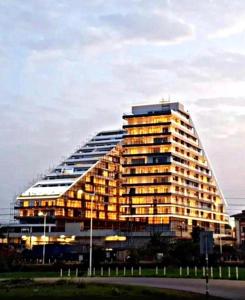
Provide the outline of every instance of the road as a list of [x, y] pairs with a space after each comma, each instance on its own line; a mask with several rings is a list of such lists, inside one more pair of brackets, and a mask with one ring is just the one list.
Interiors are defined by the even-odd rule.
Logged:
[[[90, 278], [86, 277], [87, 278], [72, 278], [69, 280], [76, 282], [80, 281], [97, 283], [110, 284], [115, 284], [132, 285], [153, 287], [170, 289], [186, 291], [197, 293], [205, 294], [205, 279], [188, 279], [166, 278], [155, 278], [133, 277], [94, 277]], [[209, 285], [209, 289], [210, 295], [234, 300], [245, 300], [245, 281], [221, 280], [210, 280]], [[35, 280], [39, 282], [51, 282], [57, 280], [61, 278], [36, 278]]]

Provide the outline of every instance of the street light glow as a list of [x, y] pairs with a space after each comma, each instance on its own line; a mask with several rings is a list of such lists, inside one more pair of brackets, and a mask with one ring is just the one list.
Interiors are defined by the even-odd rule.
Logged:
[[126, 241], [126, 236], [121, 236], [115, 235], [113, 236], [109, 236], [105, 237], [105, 241]]

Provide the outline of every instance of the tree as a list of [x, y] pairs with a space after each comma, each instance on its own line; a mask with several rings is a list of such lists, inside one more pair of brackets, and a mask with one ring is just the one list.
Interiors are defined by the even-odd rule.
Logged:
[[194, 226], [191, 234], [192, 238], [192, 240], [194, 243], [198, 243], [199, 245], [200, 239], [200, 232], [204, 231], [204, 229], [198, 226], [195, 227]]
[[157, 253], [161, 253], [163, 254], [163, 258], [165, 258], [169, 257], [169, 250], [171, 246], [171, 242], [169, 238], [163, 237], [162, 238], [161, 233], [157, 232], [156, 232], [152, 234], [150, 240], [147, 245], [143, 248], [139, 249], [139, 254], [140, 258], [146, 259], [148, 260], [152, 260], [156, 259], [156, 257]]
[[199, 245], [191, 240], [176, 240], [175, 244], [170, 253], [171, 258], [172, 256], [172, 261], [175, 265], [188, 266], [195, 265], [199, 263]]

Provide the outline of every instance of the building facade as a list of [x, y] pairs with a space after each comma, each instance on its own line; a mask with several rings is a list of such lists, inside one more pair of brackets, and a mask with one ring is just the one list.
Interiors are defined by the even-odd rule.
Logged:
[[189, 235], [193, 227], [198, 226], [218, 234], [225, 234], [229, 216], [226, 214], [225, 203], [200, 141], [189, 114], [180, 103], [166, 103], [162, 104], [138, 106], [132, 108], [132, 113], [123, 117], [125, 121], [124, 128], [126, 132], [123, 141], [123, 180], [125, 204], [121, 206], [122, 216], [135, 221], [157, 226], [163, 229], [178, 232], [180, 236]]
[[238, 246], [245, 246], [245, 211], [244, 209], [241, 213], [233, 215], [232, 217], [234, 217], [235, 221], [235, 229], [236, 241]]
[[[59, 241], [62, 233], [70, 233], [70, 241], [76, 236], [88, 238], [91, 216], [93, 220], [93, 228], [100, 237], [115, 239], [116, 234], [121, 232], [131, 240], [133, 236], [144, 239], [151, 235], [152, 231], [157, 231], [166, 236], [190, 237], [193, 227], [198, 226], [211, 231], [219, 235], [226, 235], [229, 221], [226, 213], [225, 202], [189, 114], [180, 103], [164, 103], [160, 104], [138, 106], [132, 107], [132, 113], [123, 116], [124, 121], [123, 130], [100, 132], [42, 179], [17, 197], [15, 218], [21, 222], [19, 226], [23, 228], [29, 226], [29, 236], [35, 235], [35, 243], [42, 243], [42, 226], [45, 215], [47, 232], [49, 242]], [[101, 229], [106, 232], [103, 236]]]
[[121, 186], [121, 170], [122, 148], [121, 144], [123, 135], [123, 131], [106, 131], [98, 134], [82, 147], [79, 149], [42, 179], [36, 183], [18, 197], [15, 208], [16, 212], [15, 218], [19, 220], [22, 225], [28, 224], [32, 224], [32, 232], [36, 228], [42, 226], [44, 214], [46, 218], [46, 225], [47, 231], [54, 232], [64, 232], [67, 223], [79, 223], [81, 230], [85, 230], [89, 228], [92, 213], [94, 229], [100, 228], [107, 229], [119, 228], [124, 219], [120, 216]]

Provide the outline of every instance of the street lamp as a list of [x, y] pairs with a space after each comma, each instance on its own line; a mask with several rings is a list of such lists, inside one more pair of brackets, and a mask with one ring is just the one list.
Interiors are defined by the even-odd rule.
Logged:
[[43, 227], [44, 225], [44, 231], [43, 238], [44, 236], [43, 251], [42, 264], [45, 264], [45, 256], [46, 240], [46, 221], [47, 213], [39, 212], [38, 214], [39, 216], [43, 216], [44, 218]]
[[183, 221], [180, 223], [182, 224], [177, 227], [180, 229], [181, 237], [182, 239], [183, 235], [183, 230], [185, 230], [185, 222]]
[[93, 231], [93, 198], [95, 195], [95, 193], [86, 193], [91, 196], [91, 202], [90, 219], [90, 239], [89, 256], [89, 276], [92, 277], [92, 251], [93, 249], [92, 250], [93, 243], [92, 245]]
[[222, 238], [220, 234], [220, 253], [221, 257], [223, 253], [222, 244]]

